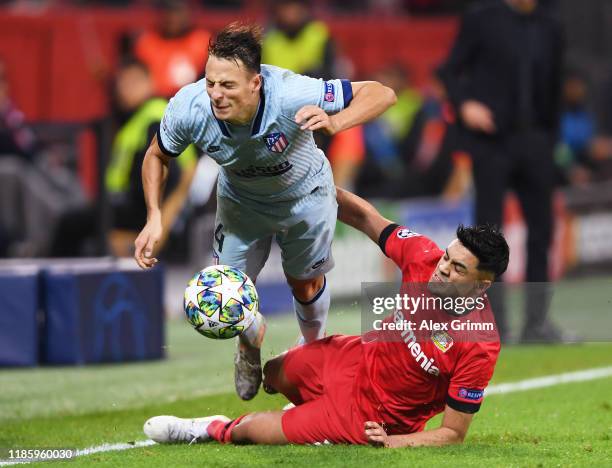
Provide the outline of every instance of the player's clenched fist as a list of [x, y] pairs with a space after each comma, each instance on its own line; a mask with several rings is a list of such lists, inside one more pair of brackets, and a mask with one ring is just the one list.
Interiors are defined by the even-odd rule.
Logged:
[[365, 434], [368, 441], [371, 445], [384, 447], [388, 447], [388, 436], [386, 432], [381, 425], [375, 422], [371, 421], [367, 421], [365, 424]]
[[338, 129], [332, 116], [328, 115], [322, 108], [314, 105], [306, 105], [297, 112], [295, 116], [295, 122], [300, 125], [301, 130], [309, 130], [313, 131], [320, 130], [329, 135], [333, 135], [337, 133]]
[[152, 268], [158, 261], [153, 255], [155, 247], [161, 239], [163, 230], [160, 216], [149, 220], [135, 241], [135, 259], [139, 266], [144, 269]]

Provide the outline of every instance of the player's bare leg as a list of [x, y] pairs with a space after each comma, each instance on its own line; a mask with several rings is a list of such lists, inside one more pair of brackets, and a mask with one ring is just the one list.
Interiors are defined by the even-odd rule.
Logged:
[[230, 439], [232, 443], [241, 444], [256, 444], [279, 445], [289, 443], [282, 429], [282, 421], [283, 411], [274, 411], [272, 412], [259, 412], [246, 415], [238, 424], [234, 426], [231, 432]]
[[294, 298], [294, 305], [300, 329], [305, 342], [308, 343], [324, 337], [327, 319], [330, 303], [330, 298], [329, 289], [326, 284], [326, 280], [324, 274], [315, 278], [304, 280], [292, 278], [287, 275], [287, 281], [292, 290]]

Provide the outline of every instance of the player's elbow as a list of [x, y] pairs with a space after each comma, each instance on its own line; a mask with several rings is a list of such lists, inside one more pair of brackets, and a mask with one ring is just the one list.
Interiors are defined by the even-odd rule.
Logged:
[[371, 92], [375, 95], [377, 99], [384, 107], [386, 109], [394, 105], [397, 101], [397, 97], [395, 91], [391, 88], [384, 85], [379, 82], [374, 81], [374, 82], [369, 83]]
[[385, 86], [383, 86], [384, 98], [388, 108], [394, 105], [397, 101], [397, 97], [395, 92], [392, 88]]
[[448, 444], [463, 444], [467, 434], [467, 431], [462, 431], [455, 429], [447, 428], [448, 430], [448, 436], [447, 438]]

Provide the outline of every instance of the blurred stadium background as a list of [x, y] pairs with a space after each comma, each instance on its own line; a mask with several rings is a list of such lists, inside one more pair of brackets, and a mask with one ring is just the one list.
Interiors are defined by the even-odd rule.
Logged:
[[[125, 425], [144, 418], [146, 406], [185, 412], [191, 405], [206, 413], [212, 396], [220, 393], [233, 412], [249, 408], [232, 400], [232, 343], [213, 343], [197, 335], [183, 319], [182, 291], [192, 274], [211, 263], [217, 167], [207, 156], [195, 153], [180, 157], [168, 187], [176, 202], [171, 207], [172, 231], [161, 253], [162, 265], [151, 272], [139, 272], [130, 257], [133, 240], [144, 220], [138, 179], [141, 151], [161, 117], [160, 106], [182, 86], [203, 76], [208, 37], [235, 19], [256, 21], [266, 28], [263, 61], [322, 78], [376, 79], [396, 90], [399, 103], [375, 122], [330, 139], [318, 137], [331, 162], [337, 184], [373, 201], [386, 216], [447, 245], [458, 223], [474, 223], [473, 157], [456, 137], [456, 113], [435, 71], [448, 57], [464, 13], [475, 0], [313, 0], [309, 2], [250, 0], [71, 1], [67, 0], [0, 0], [0, 367], [0, 441], [0, 446], [38, 445], [32, 428], [58, 433], [41, 439], [46, 445], [83, 447], [92, 444], [143, 439], [136, 424], [86, 438], [67, 428], [77, 424], [92, 428], [127, 413]], [[610, 358], [612, 247], [612, 5], [605, 0], [540, 0], [541, 6], [561, 23], [565, 34], [564, 64], [557, 78], [562, 85], [554, 157], [553, 237], [549, 253], [548, 277], [553, 283], [552, 320], [585, 342], [571, 347], [512, 347], [502, 355], [496, 382], [612, 364]], [[334, 245], [335, 269], [329, 276], [334, 304], [330, 327], [333, 332], [358, 333], [361, 282], [397, 280], [395, 270], [367, 238], [338, 224]], [[298, 335], [277, 251], [273, 252], [257, 284], [264, 313], [273, 318], [265, 356], [284, 350]], [[525, 281], [527, 229], [517, 196], [510, 190], [504, 200], [503, 226], [513, 252], [505, 281], [514, 285]], [[509, 336], [516, 338], [521, 330], [521, 294], [511, 289], [508, 294]], [[609, 416], [610, 401], [603, 391], [592, 396]], [[258, 396], [259, 408], [278, 406], [279, 400]], [[586, 420], [578, 448], [591, 441]], [[522, 463], [531, 463], [538, 452], [526, 451]], [[612, 429], [602, 423], [602, 445]], [[160, 359], [153, 363], [107, 364]], [[543, 356], [541, 363], [530, 370], [534, 358]], [[71, 367], [93, 362], [107, 365]], [[490, 453], [492, 463], [504, 463]], [[518, 437], [514, 442], [534, 445]]]

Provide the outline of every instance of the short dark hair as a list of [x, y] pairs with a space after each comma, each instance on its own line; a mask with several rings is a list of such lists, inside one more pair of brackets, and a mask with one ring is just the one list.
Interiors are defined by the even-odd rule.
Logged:
[[121, 60], [117, 67], [117, 72], [119, 72], [131, 68], [137, 68], [147, 75], [150, 75], [150, 70], [147, 65], [143, 62], [134, 57], [128, 56]]
[[509, 247], [503, 235], [495, 225], [489, 224], [484, 224], [476, 226], [467, 226], [461, 225], [457, 228], [456, 235], [459, 241], [479, 260], [478, 270], [492, 272], [496, 278], [503, 274], [507, 268], [509, 260]]
[[233, 22], [220, 31], [215, 38], [210, 41], [208, 49], [209, 55], [228, 60], [241, 61], [247, 69], [257, 73], [261, 71], [262, 30], [260, 26], [253, 24], [249, 24], [238, 22]]

